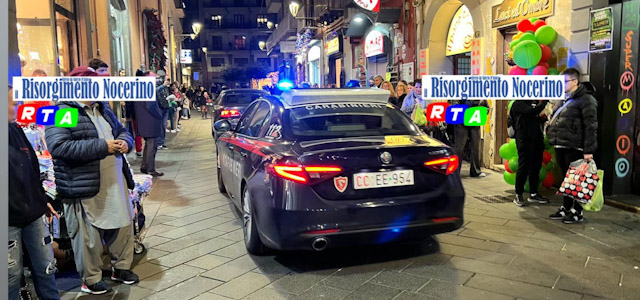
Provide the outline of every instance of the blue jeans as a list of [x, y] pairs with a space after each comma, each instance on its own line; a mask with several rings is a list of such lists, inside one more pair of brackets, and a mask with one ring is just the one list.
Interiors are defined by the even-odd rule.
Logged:
[[[42, 218], [35, 219], [35, 221], [23, 228], [9, 226], [9, 240], [8, 245], [9, 257], [8, 261], [9, 289], [9, 300], [19, 299], [20, 282], [22, 277], [23, 265], [22, 258], [23, 254], [29, 256], [31, 262], [33, 278], [35, 289], [39, 299], [47, 300], [52, 299], [60, 299], [54, 275], [56, 271], [56, 262], [53, 254], [52, 239], [53, 239], [48, 231]], [[23, 252], [23, 245], [26, 249]]]
[[163, 113], [163, 116], [161, 128], [161, 135], [162, 136], [158, 137], [158, 141], [157, 146], [163, 146], [165, 141], [167, 125], [167, 121], [169, 120], [169, 109], [161, 109]]

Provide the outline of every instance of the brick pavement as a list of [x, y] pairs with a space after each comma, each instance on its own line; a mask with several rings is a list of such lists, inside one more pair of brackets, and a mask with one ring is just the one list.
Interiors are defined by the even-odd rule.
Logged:
[[[210, 121], [194, 120], [183, 121], [184, 131], [169, 139], [170, 149], [158, 152], [158, 168], [167, 175], [157, 180], [145, 204], [148, 228], [144, 242], [149, 251], [142, 257], [136, 257], [135, 270], [143, 280], [136, 286], [115, 285], [113, 294], [102, 296], [84, 296], [77, 292], [63, 293], [63, 299], [232, 299], [401, 299], [640, 299], [640, 216], [606, 206], [601, 213], [586, 213], [587, 222], [579, 225], [566, 225], [547, 219], [547, 215], [559, 206], [559, 199], [554, 196], [552, 204], [519, 208], [511, 203], [512, 187], [503, 183], [501, 174], [490, 172], [488, 177], [480, 179], [464, 177], [468, 172], [468, 165], [463, 167], [463, 180], [467, 194], [464, 227], [454, 232], [440, 235], [422, 243], [359, 247], [327, 251], [323, 253], [297, 252], [281, 253], [276, 256], [253, 257], [247, 254], [244, 247], [241, 226], [235, 210], [227, 199], [217, 191], [214, 145], [210, 133]], [[137, 166], [140, 162], [132, 157], [133, 164]]]

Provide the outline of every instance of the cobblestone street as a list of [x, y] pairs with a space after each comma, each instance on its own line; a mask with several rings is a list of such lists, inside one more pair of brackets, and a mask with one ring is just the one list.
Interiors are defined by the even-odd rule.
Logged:
[[[183, 122], [183, 130], [177, 134], [167, 133], [169, 149], [157, 152], [158, 169], [166, 175], [154, 181], [154, 185], [144, 204], [147, 228], [143, 242], [147, 248], [146, 255], [136, 257], [134, 271], [141, 276], [141, 283], [132, 286], [118, 285], [107, 279], [116, 292], [102, 296], [83, 296], [77, 289], [63, 293], [63, 299], [176, 299], [183, 300], [256, 299], [260, 300], [279, 299], [475, 299], [640, 299], [640, 216], [607, 206], [599, 213], [586, 213], [586, 222], [578, 225], [565, 225], [547, 218], [560, 204], [560, 198], [553, 196], [551, 204], [520, 208], [511, 203], [513, 191], [502, 179], [502, 174], [489, 171], [486, 179], [467, 178], [469, 165], [463, 167], [464, 185], [467, 193], [464, 228], [420, 243], [336, 249], [321, 253], [303, 252], [285, 252], [263, 257], [250, 256], [246, 252], [238, 213], [225, 196], [217, 190], [215, 148], [211, 133], [211, 120], [194, 119]], [[138, 173], [140, 159], [131, 156], [130, 160]]]

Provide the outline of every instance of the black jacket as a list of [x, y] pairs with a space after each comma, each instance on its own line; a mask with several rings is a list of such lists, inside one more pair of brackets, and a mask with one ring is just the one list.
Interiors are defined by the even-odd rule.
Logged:
[[47, 197], [44, 191], [40, 177], [39, 164], [37, 157], [22, 129], [18, 127], [16, 123], [9, 123], [9, 226], [20, 227], [24, 227], [30, 224], [43, 215], [47, 210]]
[[597, 103], [593, 95], [594, 91], [593, 86], [589, 82], [581, 83], [579, 87], [562, 105], [573, 99], [562, 111], [558, 112], [562, 104], [557, 108], [548, 129], [548, 138], [551, 145], [556, 146], [567, 147], [573, 149], [582, 149], [584, 154], [593, 154], [597, 149]]
[[544, 119], [539, 116], [548, 102], [546, 101], [542, 102], [542, 103], [536, 100], [518, 100], [513, 103], [510, 114], [514, 117], [516, 135], [516, 139], [519, 140], [535, 141], [542, 142], [544, 137], [542, 127]]
[[[57, 105], [61, 108], [78, 108], [78, 121], [76, 127], [68, 128], [49, 126], [45, 130], [46, 142], [53, 159], [57, 191], [59, 196], [64, 199], [84, 199], [93, 197], [99, 192], [100, 184], [100, 161], [109, 155], [107, 143], [104, 139], [100, 139], [96, 128], [85, 110], [77, 102], [62, 102]], [[117, 118], [107, 104], [99, 102], [99, 110], [112, 129], [112, 133], [115, 138], [127, 142], [129, 150], [133, 149], [133, 139], [131, 134], [118, 122]]]

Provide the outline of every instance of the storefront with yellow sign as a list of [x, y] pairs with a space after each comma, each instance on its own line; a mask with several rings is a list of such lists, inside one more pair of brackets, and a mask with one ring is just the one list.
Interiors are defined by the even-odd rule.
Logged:
[[325, 54], [327, 58], [328, 65], [329, 71], [327, 75], [327, 84], [336, 84], [337, 87], [341, 87], [344, 83], [340, 76], [342, 72], [342, 61], [343, 57], [342, 46], [342, 35], [341, 35], [334, 31], [327, 35], [325, 45]]

